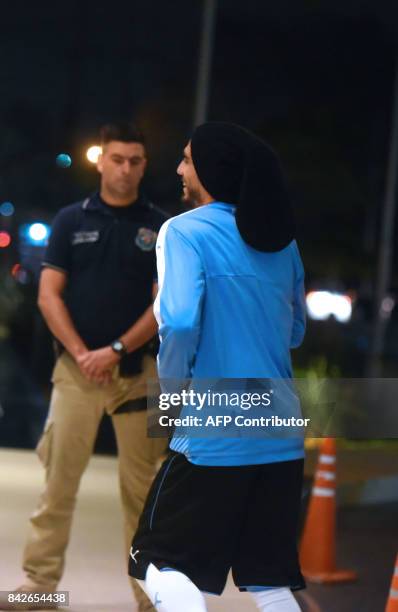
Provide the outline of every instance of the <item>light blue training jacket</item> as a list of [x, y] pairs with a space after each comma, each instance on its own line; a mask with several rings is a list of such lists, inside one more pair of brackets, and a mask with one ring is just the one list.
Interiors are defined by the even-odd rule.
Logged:
[[[305, 315], [304, 272], [296, 242], [292, 241], [287, 247], [277, 253], [266, 253], [255, 250], [245, 243], [238, 232], [235, 220], [235, 206], [220, 202], [213, 202], [170, 219], [162, 225], [157, 242], [157, 258], [159, 291], [153, 308], [159, 325], [160, 347], [158, 357], [159, 379], [258, 378], [292, 378], [290, 349], [299, 346], [305, 333]], [[235, 439], [221, 438], [173, 437], [170, 446], [174, 451], [184, 453], [190, 462], [201, 465], [241, 465], [260, 464], [297, 459], [304, 456], [303, 438]]]

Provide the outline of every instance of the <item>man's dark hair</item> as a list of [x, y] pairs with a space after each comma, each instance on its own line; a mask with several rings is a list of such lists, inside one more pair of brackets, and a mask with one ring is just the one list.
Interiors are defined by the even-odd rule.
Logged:
[[127, 143], [131, 142], [145, 144], [145, 140], [141, 131], [133, 123], [127, 122], [118, 122], [107, 124], [101, 127], [100, 132], [101, 144], [104, 145], [112, 141], [119, 141]]

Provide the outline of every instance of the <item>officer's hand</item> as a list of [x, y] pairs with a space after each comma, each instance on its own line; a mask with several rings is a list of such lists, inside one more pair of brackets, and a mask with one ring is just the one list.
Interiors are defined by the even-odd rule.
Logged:
[[105, 371], [102, 375], [97, 376], [92, 380], [98, 384], [106, 386], [112, 382], [112, 370], [107, 370], [109, 371]]
[[104, 348], [88, 351], [76, 357], [77, 363], [81, 371], [86, 378], [92, 382], [96, 382], [100, 384], [109, 384], [112, 378], [111, 374], [113, 369], [120, 359], [118, 355], [113, 351], [111, 347], [104, 347]]

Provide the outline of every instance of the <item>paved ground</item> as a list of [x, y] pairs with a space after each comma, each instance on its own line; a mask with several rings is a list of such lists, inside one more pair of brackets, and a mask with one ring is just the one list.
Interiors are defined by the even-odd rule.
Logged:
[[[69, 612], [131, 612], [135, 611], [124, 567], [121, 510], [118, 494], [116, 459], [95, 456], [92, 460], [82, 482], [68, 555], [65, 576], [60, 586], [61, 590], [69, 590], [71, 603]], [[29, 451], [0, 450], [0, 541], [1, 545], [0, 566], [0, 590], [10, 590], [23, 581], [23, 575], [20, 569], [21, 553], [27, 527], [27, 519], [35, 504], [43, 477], [40, 465], [34, 454]], [[248, 596], [240, 593], [231, 585], [222, 598], [209, 597], [209, 611], [250, 612], [255, 610]]]
[[321, 607], [322, 612], [384, 612], [387, 596], [389, 589], [396, 556], [398, 549], [398, 503], [339, 509], [337, 520], [338, 531], [337, 552], [339, 569], [350, 569], [358, 572], [358, 580], [354, 583], [342, 585], [327, 586], [309, 585], [308, 591]]
[[[96, 456], [92, 460], [82, 483], [69, 550], [65, 576], [60, 588], [70, 591], [71, 603], [69, 612], [134, 612], [134, 607], [124, 569], [121, 514], [117, 485], [116, 462], [114, 458]], [[307, 612], [383, 612], [398, 543], [398, 504], [345, 508], [338, 513], [338, 553], [345, 567], [358, 570], [360, 579], [356, 584], [330, 587], [312, 585], [299, 596], [302, 608]], [[12, 589], [22, 581], [20, 566], [21, 552], [26, 532], [28, 516], [35, 504], [43, 477], [39, 462], [31, 451], [0, 450], [0, 541], [1, 545], [0, 566], [0, 590]], [[209, 612], [253, 612], [255, 608], [246, 594], [240, 594], [229, 583], [222, 598], [208, 597]]]
[[[319, 585], [308, 585], [307, 593], [317, 602], [323, 612], [384, 612], [396, 555], [398, 551], [398, 491], [396, 491], [395, 502], [362, 506], [355, 505], [339, 508], [337, 516], [337, 560], [339, 569], [352, 569], [358, 572], [358, 580], [351, 584], [329, 586]], [[346, 495], [350, 488], [357, 493], [357, 485], [363, 481], [374, 482], [378, 479], [392, 479], [393, 486], [397, 486], [395, 478], [398, 473], [398, 450], [396, 446], [391, 448], [351, 449], [338, 449], [337, 466], [337, 482], [346, 493], [345, 498], [355, 499], [356, 495]], [[309, 451], [306, 457], [306, 474], [313, 474], [317, 458], [317, 451]]]

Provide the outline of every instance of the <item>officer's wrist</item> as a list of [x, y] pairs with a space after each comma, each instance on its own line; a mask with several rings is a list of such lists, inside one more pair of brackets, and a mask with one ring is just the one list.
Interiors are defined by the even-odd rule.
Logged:
[[80, 345], [72, 347], [71, 347], [69, 352], [75, 360], [76, 360], [80, 357], [86, 354], [88, 351], [87, 347]]
[[128, 353], [127, 348], [125, 345], [120, 339], [115, 339], [110, 345], [110, 347], [114, 353], [115, 354], [121, 359], [123, 357]]

